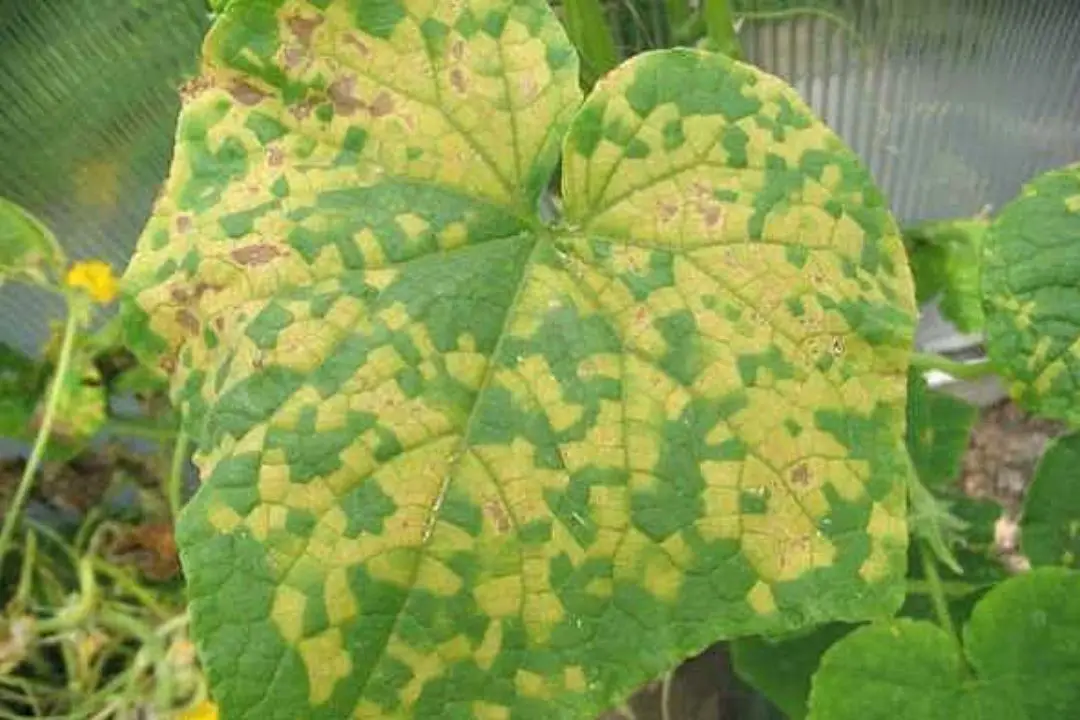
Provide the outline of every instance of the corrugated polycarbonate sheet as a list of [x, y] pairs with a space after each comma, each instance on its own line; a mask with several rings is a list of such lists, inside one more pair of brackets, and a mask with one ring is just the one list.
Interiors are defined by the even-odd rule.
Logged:
[[[207, 20], [204, 0], [50, 0], [43, 2], [0, 0], [0, 194], [31, 209], [49, 223], [72, 258], [99, 257], [122, 272], [167, 167], [179, 103], [176, 88], [185, 73], [192, 71]], [[19, 286], [0, 287], [0, 340], [32, 352], [41, 345], [49, 321], [57, 319], [62, 309], [54, 297]]]

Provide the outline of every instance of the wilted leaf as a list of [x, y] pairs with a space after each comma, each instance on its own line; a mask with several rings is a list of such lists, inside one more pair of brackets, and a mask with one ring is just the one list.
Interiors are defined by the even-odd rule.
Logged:
[[983, 283], [985, 301], [987, 346], [991, 360], [1009, 381], [1011, 394], [1021, 405], [1041, 415], [1080, 424], [1080, 164], [1043, 174], [1025, 187], [1021, 195], [1002, 209], [986, 236]]
[[36, 283], [46, 283], [57, 276], [64, 263], [63, 254], [54, 236], [42, 223], [21, 207], [0, 197], [0, 285], [11, 279], [28, 281]]
[[1021, 549], [1033, 565], [1061, 565], [1080, 568], [1080, 433], [1074, 433], [1057, 439], [1047, 449], [1041, 459], [1025, 498], [1021, 526]]
[[868, 626], [855, 631], [829, 648], [813, 681], [810, 718], [824, 720], [947, 720], [1006, 717], [1010, 720], [1065, 720], [1074, 717], [1080, 698], [1080, 602], [1080, 573], [1047, 567], [1010, 579], [991, 590], [977, 605], [963, 632], [964, 653], [944, 630], [928, 622], [901, 620]]
[[[576, 58], [545, 2], [435, 3], [231, 2], [206, 42], [204, 75], [189, 86], [172, 172], [126, 279], [174, 371], [173, 391], [187, 409], [205, 481], [178, 530], [197, 638], [225, 717], [586, 717], [718, 638], [890, 614], [902, 601], [906, 538], [902, 431], [906, 366], [914, 322], [912, 292], [896, 226], [857, 158], [777, 79], [713, 54], [684, 50], [641, 55], [608, 76], [580, 110]], [[562, 181], [565, 224], [547, 228], [535, 214], [564, 136]]]
[[989, 223], [981, 218], [966, 218], [961, 220], [932, 221], [904, 230], [904, 239], [907, 246], [916, 288], [916, 300], [921, 303], [938, 297], [940, 313], [962, 332], [971, 333], [980, 331], [984, 323], [980, 282], [983, 238]]
[[180, 569], [173, 529], [171, 523], [144, 523], [122, 528], [109, 544], [105, 551], [111, 561], [118, 564], [134, 564], [143, 576], [155, 581], [163, 581], [174, 577]]

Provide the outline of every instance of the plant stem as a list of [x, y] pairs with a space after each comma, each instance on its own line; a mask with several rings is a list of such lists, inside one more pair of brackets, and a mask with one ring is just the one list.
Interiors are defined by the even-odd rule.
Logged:
[[189, 444], [188, 435], [181, 429], [177, 434], [170, 466], [170, 471], [167, 480], [166, 493], [174, 523], [178, 520], [182, 507], [182, 489], [185, 463], [188, 457]]
[[[982, 589], [986, 585], [982, 585], [961, 581], [939, 581], [938, 586], [945, 596], [955, 598], [962, 597]], [[907, 580], [907, 594], [912, 595], [922, 595], [931, 596], [935, 588], [926, 580]]]
[[741, 60], [743, 56], [741, 45], [735, 31], [734, 21], [731, 9], [730, 0], [704, 0], [704, 12], [707, 30], [707, 37], [713, 49], [734, 59]]
[[671, 688], [674, 674], [674, 670], [669, 670], [664, 676], [661, 688], [660, 708], [662, 720], [672, 720], [671, 715], [670, 700]]
[[963, 658], [963, 649], [961, 641], [953, 622], [940, 576], [937, 569], [934, 553], [927, 542], [923, 541], [919, 545], [919, 553], [922, 563], [935, 613], [939, 626], [950, 635]]
[[39, 467], [43, 459], [60, 399], [65, 378], [68, 373], [73, 353], [75, 336], [80, 324], [80, 315], [69, 301], [68, 314], [59, 358], [55, 373], [52, 379], [41, 424], [38, 430], [32, 450], [19, 483], [14, 499], [7, 509], [0, 535], [0, 571], [1, 573], [11, 539], [28, 497]]
[[174, 428], [157, 426], [133, 419], [112, 417], [105, 424], [103, 430], [108, 434], [134, 437], [165, 442], [177, 438], [179, 432]]
[[923, 372], [931, 370], [935, 370], [946, 373], [956, 379], [963, 380], [975, 380], [995, 374], [992, 363], [987, 360], [970, 363], [955, 361], [936, 354], [916, 352], [911, 355], [910, 363], [913, 368]]

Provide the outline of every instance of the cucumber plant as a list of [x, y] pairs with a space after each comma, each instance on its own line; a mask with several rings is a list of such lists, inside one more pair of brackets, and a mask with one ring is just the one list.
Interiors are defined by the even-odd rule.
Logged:
[[916, 303], [900, 230], [862, 163], [781, 80], [718, 53], [683, 48], [646, 52], [621, 63], [582, 98], [577, 52], [543, 0], [228, 0], [204, 42], [201, 74], [186, 85], [171, 172], [124, 279], [130, 343], [166, 373], [197, 449], [203, 485], [182, 516], [178, 531], [196, 639], [224, 717], [588, 718], [717, 639], [804, 631], [822, 623], [887, 622], [906, 600], [909, 529], [951, 563], [956, 521], [913, 476], [904, 431]]

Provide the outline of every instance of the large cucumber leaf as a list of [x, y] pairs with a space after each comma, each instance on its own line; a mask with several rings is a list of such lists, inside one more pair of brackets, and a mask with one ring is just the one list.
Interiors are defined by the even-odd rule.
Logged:
[[991, 225], [984, 242], [983, 288], [988, 355], [1010, 383], [1010, 393], [1023, 405], [1036, 413], [1080, 424], [1080, 163], [1041, 175], [1026, 186], [1020, 196], [1005, 206]]
[[810, 720], [974, 720], [984, 718], [1008, 718], [1012, 720], [1065, 720], [1075, 717], [1080, 697], [1080, 604], [1075, 600], [1080, 589], [1080, 573], [1058, 568], [1043, 568], [1006, 580], [986, 594], [975, 607], [963, 631], [963, 644], [933, 623], [903, 619], [861, 627], [829, 647], [812, 681]]
[[[857, 159], [781, 81], [718, 55], [684, 49], [640, 55], [607, 76], [582, 106], [574, 51], [546, 4], [540, 1], [231, 0], [206, 40], [203, 74], [188, 85], [171, 174], [124, 281], [142, 312], [138, 330], [155, 340], [197, 442], [204, 483], [178, 529], [196, 636], [226, 718], [585, 717], [718, 638], [889, 615], [902, 603], [906, 544], [903, 428], [906, 368], [914, 324], [913, 293], [896, 225]], [[536, 209], [558, 160], [561, 141], [563, 222], [541, 223]]]

